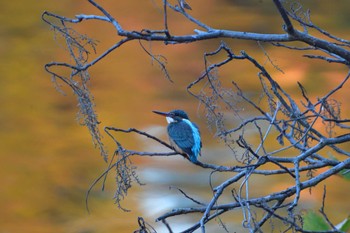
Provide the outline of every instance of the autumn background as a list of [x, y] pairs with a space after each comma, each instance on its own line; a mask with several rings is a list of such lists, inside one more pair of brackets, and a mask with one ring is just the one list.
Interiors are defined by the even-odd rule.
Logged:
[[[70, 17], [80, 13], [98, 14], [86, 1], [59, 0], [1, 1], [0, 6], [0, 126], [0, 232], [131, 232], [137, 229], [137, 217], [142, 216], [150, 223], [156, 225], [153, 221], [156, 217], [178, 205], [184, 204], [178, 192], [168, 186], [184, 187], [188, 190], [196, 189], [205, 196], [210, 194], [207, 189], [207, 174], [179, 157], [169, 158], [138, 158], [133, 161], [139, 167], [138, 174], [145, 186], [134, 186], [123, 203], [132, 212], [122, 212], [113, 204], [114, 186], [113, 173], [109, 177], [106, 190], [102, 193], [100, 184], [96, 186], [90, 197], [90, 215], [85, 208], [85, 194], [92, 182], [107, 166], [93, 145], [88, 130], [78, 124], [76, 100], [69, 89], [61, 87], [64, 95], [57, 91], [43, 67], [50, 61], [69, 61], [61, 40], [54, 37], [54, 33], [41, 19], [41, 15], [45, 10]], [[187, 111], [200, 126], [203, 134], [203, 159], [222, 161], [228, 152], [214, 139], [214, 132], [206, 127], [200, 105], [184, 91], [186, 86], [203, 72], [202, 52], [217, 49], [219, 39], [195, 44], [168, 46], [156, 44], [144, 44], [156, 53], [167, 56], [168, 67], [174, 83], [169, 82], [136, 41], [129, 44], [109, 56], [90, 70], [92, 79], [91, 85], [101, 126], [114, 126], [123, 128], [136, 127], [164, 138], [165, 120], [151, 113], [154, 109], [166, 111], [179, 107]], [[325, 88], [335, 87], [346, 74], [344, 67], [319, 61], [302, 58], [302, 53], [274, 48], [267, 44], [262, 45], [276, 64], [283, 70], [284, 74], [274, 70], [263, 55], [263, 51], [256, 43], [232, 41], [237, 53], [244, 49], [265, 62], [273, 74], [288, 90], [298, 92], [296, 82], [300, 80], [314, 98], [322, 95]], [[266, 0], [238, 1], [192, 1], [193, 15], [211, 26], [225, 29], [275, 33], [281, 31], [281, 21], [272, 3]], [[126, 29], [161, 28], [162, 22], [161, 4], [157, 1], [100, 1]], [[350, 18], [348, 1], [302, 1], [306, 9], [310, 6], [313, 22], [341, 38], [350, 39]], [[339, 222], [350, 214], [349, 183], [338, 177], [333, 177], [326, 183], [328, 188], [327, 209], [332, 220]], [[114, 28], [104, 23], [87, 23], [78, 29], [99, 41], [97, 55], [116, 42]], [[257, 72], [244, 65], [223, 69], [220, 73], [220, 77], [234, 77], [247, 79], [246, 86], [252, 93], [257, 89], [255, 76]], [[122, 136], [125, 143], [134, 149], [153, 150], [162, 149], [142, 138], [130, 136]], [[303, 197], [304, 208], [318, 210], [322, 197], [323, 185]], [[192, 32], [193, 26], [172, 13], [170, 29], [180, 33]], [[257, 182], [256, 191], [264, 189], [277, 190], [289, 186], [281, 180], [268, 185]], [[349, 115], [349, 92], [344, 91], [342, 97], [343, 116]], [[111, 153], [114, 149], [112, 142], [105, 135], [104, 140]]]

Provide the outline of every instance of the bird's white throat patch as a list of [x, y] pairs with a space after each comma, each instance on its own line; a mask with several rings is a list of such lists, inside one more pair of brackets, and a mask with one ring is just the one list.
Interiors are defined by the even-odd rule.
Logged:
[[175, 121], [174, 119], [170, 117], [166, 117], [166, 119], [169, 124]]

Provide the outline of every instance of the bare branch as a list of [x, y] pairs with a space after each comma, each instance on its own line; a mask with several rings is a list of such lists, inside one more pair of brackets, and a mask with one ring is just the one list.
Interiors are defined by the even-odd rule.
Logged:
[[[180, 208], [176, 207], [156, 219], [164, 224], [169, 233], [174, 231], [170, 218], [191, 214], [199, 214], [199, 218], [182, 232], [192, 232], [200, 228], [202, 232], [207, 232], [209, 222], [215, 218], [224, 230], [230, 230], [221, 217], [231, 211], [240, 210], [242, 226], [252, 232], [262, 232], [262, 228], [267, 222], [280, 221], [284, 227], [281, 231], [297, 231], [304, 232], [298, 209], [302, 192], [337, 174], [345, 169], [350, 169], [350, 152], [343, 146], [350, 141], [350, 135], [346, 130], [350, 128], [350, 118], [344, 115], [340, 101], [336, 95], [348, 85], [350, 71], [335, 88], [326, 90], [315, 100], [305, 84], [298, 83], [301, 100], [297, 99], [294, 94], [286, 90], [260, 60], [244, 50], [238, 53], [226, 39], [235, 40], [254, 41], [274, 70], [283, 72], [273, 61], [266, 49], [262, 46], [262, 42], [270, 43], [278, 49], [284, 48], [309, 54], [303, 54], [307, 61], [319, 60], [346, 66], [350, 65], [350, 42], [333, 35], [324, 29], [311, 23], [310, 11], [304, 11], [301, 5], [293, 1], [289, 3], [279, 0], [272, 0], [283, 22], [284, 33], [275, 34], [223, 29], [208, 25], [192, 15], [191, 7], [184, 0], [179, 0], [177, 5], [172, 5], [168, 0], [162, 0], [161, 28], [150, 28], [138, 30], [126, 30], [120, 19], [94, 0], [88, 0], [91, 6], [99, 11], [101, 15], [79, 13], [73, 19], [47, 12], [42, 13], [42, 18], [64, 42], [66, 50], [71, 58], [69, 62], [52, 62], [45, 65], [45, 69], [51, 76], [57, 87], [61, 84], [70, 88], [77, 97], [81, 123], [88, 128], [95, 144], [107, 162], [107, 153], [99, 129], [99, 123], [89, 86], [90, 78], [88, 70], [125, 45], [137, 40], [138, 44], [161, 69], [168, 81], [173, 82], [167, 70], [169, 64], [165, 56], [156, 54], [145, 47], [144, 40], [151, 45], [160, 42], [169, 46], [176, 44], [191, 43], [218, 39], [222, 40], [214, 50], [203, 53], [203, 70], [187, 84], [187, 92], [199, 102], [207, 121], [208, 128], [217, 130], [212, 134], [232, 152], [232, 156], [222, 166], [215, 162], [207, 163], [204, 157], [191, 163], [199, 169], [207, 169], [211, 172], [208, 183], [210, 194], [209, 199], [195, 198], [181, 188], [169, 184], [170, 188], [174, 188], [195, 206]], [[106, 169], [92, 184], [86, 193], [86, 207], [89, 212], [88, 199], [93, 188], [102, 180], [102, 191], [109, 172], [115, 173], [116, 187], [114, 198], [118, 208], [127, 211], [121, 204], [134, 184], [143, 185], [136, 174], [137, 168], [131, 159], [136, 156], [153, 157], [183, 156], [189, 163], [188, 155], [150, 133], [133, 128], [104, 127], [104, 132], [114, 143], [113, 154]], [[75, 26], [87, 22], [98, 22], [112, 25], [116, 36], [114, 44], [97, 55], [97, 42], [78, 32]], [[288, 188], [269, 193], [252, 195], [252, 181], [259, 175], [262, 180], [267, 177], [284, 175], [294, 181]], [[232, 75], [221, 75], [219, 71], [243, 62], [257, 71], [257, 75], [249, 78], [257, 83], [252, 90], [246, 90], [239, 79], [233, 78], [236, 70], [232, 69]], [[147, 140], [165, 148], [167, 152], [135, 150], [124, 147], [124, 143], [119, 139], [119, 134], [140, 135]], [[168, 17], [171, 11], [191, 23], [193, 32], [188, 34], [180, 34], [170, 28], [172, 17]], [[140, 216], [138, 222], [139, 229], [134, 232], [157, 232]], [[325, 191], [320, 212], [333, 229], [329, 233], [337, 230], [328, 218], [324, 207], [326, 194]], [[216, 184], [212, 178], [214, 173], [225, 179]], [[329, 149], [336, 155], [327, 157]], [[299, 31], [295, 25], [301, 26], [304, 31]], [[314, 32], [324, 38], [310, 34]], [[321, 168], [321, 173], [313, 170]]]

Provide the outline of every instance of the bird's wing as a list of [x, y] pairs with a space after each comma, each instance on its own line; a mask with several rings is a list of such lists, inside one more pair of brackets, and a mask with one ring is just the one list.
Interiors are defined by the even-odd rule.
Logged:
[[193, 138], [191, 126], [190, 126], [185, 122], [179, 122], [175, 124], [169, 124], [168, 129], [168, 133], [174, 143], [187, 154], [192, 155], [193, 153], [191, 149], [193, 147], [194, 143], [194, 138]]
[[[196, 128], [198, 131], [198, 132], [200, 136], [200, 131], [198, 126], [194, 123], [193, 124]], [[202, 147], [202, 142], [200, 139], [200, 150]]]
[[198, 150], [198, 154], [195, 156], [199, 156], [197, 155], [201, 156], [202, 141], [201, 140], [200, 135], [200, 131], [198, 126], [194, 123], [193, 124], [196, 128], [198, 130], [199, 138], [199, 146], [198, 144], [199, 148], [197, 148]]

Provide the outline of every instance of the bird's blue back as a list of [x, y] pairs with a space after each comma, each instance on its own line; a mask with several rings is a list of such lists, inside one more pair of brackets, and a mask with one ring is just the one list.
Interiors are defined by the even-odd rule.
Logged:
[[187, 154], [192, 162], [196, 162], [202, 146], [201, 142], [200, 133], [200, 132], [196, 124], [193, 123], [186, 119], [182, 119], [181, 121], [177, 121], [169, 124], [167, 129], [169, 135], [171, 139], [183, 152]]

